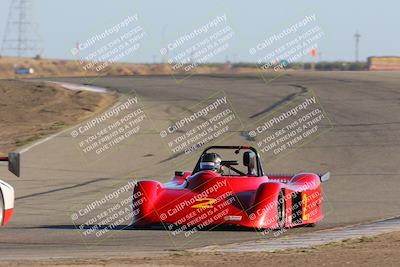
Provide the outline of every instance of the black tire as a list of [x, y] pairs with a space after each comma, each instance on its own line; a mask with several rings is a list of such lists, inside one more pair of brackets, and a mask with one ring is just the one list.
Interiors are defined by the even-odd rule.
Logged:
[[285, 227], [285, 220], [286, 216], [285, 203], [284, 194], [282, 190], [281, 190], [278, 195], [277, 204], [277, 216], [278, 228], [280, 229], [284, 229]]

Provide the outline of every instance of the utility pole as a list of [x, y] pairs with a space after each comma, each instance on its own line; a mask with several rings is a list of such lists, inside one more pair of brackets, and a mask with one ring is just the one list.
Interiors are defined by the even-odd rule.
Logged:
[[357, 30], [354, 36], [355, 40], [355, 58], [356, 62], [359, 62], [359, 41], [361, 36], [358, 32], [358, 30]]
[[161, 54], [162, 58], [162, 64], [164, 64], [168, 63], [169, 57], [169, 50], [167, 42], [166, 44], [166, 40], [165, 36], [168, 25], [169, 24], [165, 24], [162, 29], [162, 44], [166, 46], [165, 47], [164, 53]]
[[39, 34], [38, 34], [36, 25], [33, 21], [33, 5], [32, 0], [12, 0], [10, 7], [8, 17], [1, 48], [1, 54], [7, 53], [11, 56], [16, 56], [20, 57], [25, 56], [34, 56], [42, 54], [42, 42]]

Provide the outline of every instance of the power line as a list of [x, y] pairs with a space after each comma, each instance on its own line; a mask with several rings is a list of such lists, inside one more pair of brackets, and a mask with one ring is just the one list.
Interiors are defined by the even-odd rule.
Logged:
[[38, 34], [36, 25], [33, 18], [33, 4], [32, 0], [13, 0], [10, 5], [8, 17], [1, 48], [1, 54], [6, 54], [12, 56], [16, 56], [20, 57], [25, 56], [31, 56], [40, 55], [43, 49], [40, 35]]

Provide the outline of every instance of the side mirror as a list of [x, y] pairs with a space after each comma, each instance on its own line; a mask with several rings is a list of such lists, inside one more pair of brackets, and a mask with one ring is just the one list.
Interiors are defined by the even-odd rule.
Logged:
[[243, 165], [247, 167], [248, 167], [248, 175], [255, 175], [256, 171], [255, 169], [256, 165], [256, 160], [255, 153], [250, 151], [245, 151], [243, 155]]
[[12, 173], [18, 177], [20, 176], [20, 154], [18, 153], [13, 152], [8, 154], [8, 170]]
[[0, 161], [8, 161], [8, 170], [18, 177], [20, 176], [20, 154], [18, 153], [13, 152], [8, 154], [8, 157], [0, 157]]
[[248, 167], [249, 166], [252, 159], [253, 158], [250, 151], [246, 151], [245, 153], [244, 151], [243, 158], [243, 165]]

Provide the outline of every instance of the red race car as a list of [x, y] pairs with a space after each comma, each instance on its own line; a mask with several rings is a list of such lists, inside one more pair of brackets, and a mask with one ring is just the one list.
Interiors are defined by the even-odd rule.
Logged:
[[219, 225], [231, 225], [261, 229], [278, 229], [303, 225], [313, 225], [323, 219], [322, 205], [322, 193], [321, 182], [329, 180], [329, 173], [322, 175], [311, 173], [299, 173], [295, 175], [266, 175], [261, 164], [260, 158], [255, 148], [247, 146], [211, 146], [204, 150], [192, 172], [177, 172], [170, 182], [163, 184], [156, 181], [146, 180], [138, 182], [133, 191], [132, 212], [133, 226], [142, 228], [161, 224], [168, 229], [193, 230], [209, 229]]

